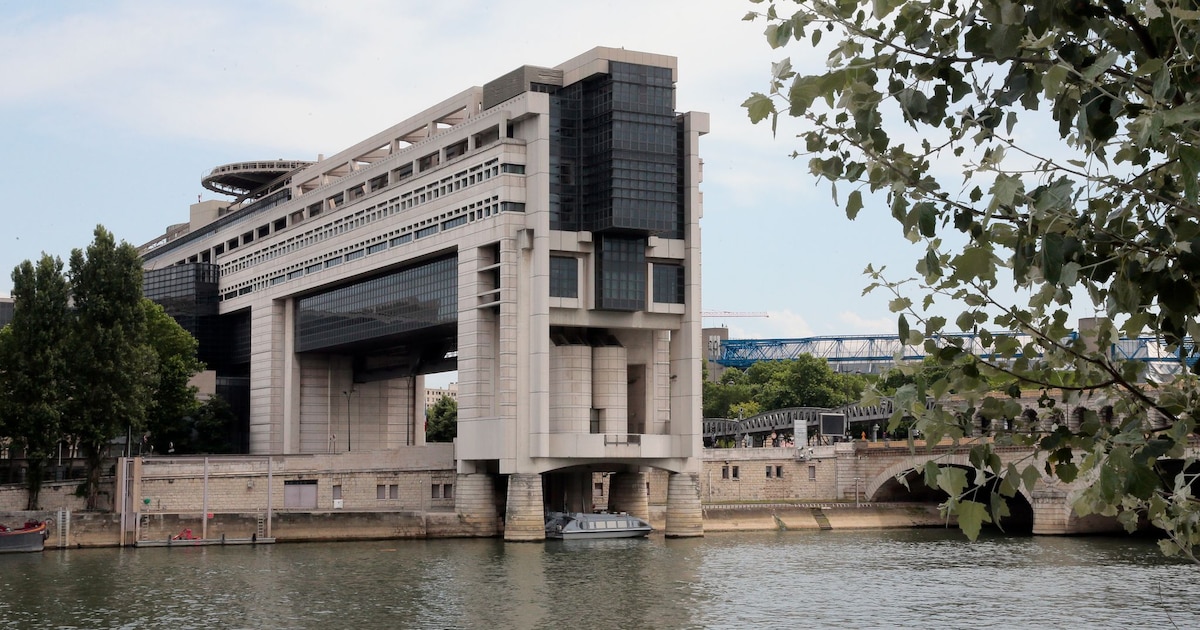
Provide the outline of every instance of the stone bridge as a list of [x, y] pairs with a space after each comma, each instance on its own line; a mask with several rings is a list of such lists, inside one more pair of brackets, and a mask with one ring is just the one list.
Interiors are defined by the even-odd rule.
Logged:
[[[987, 492], [996, 482], [995, 478], [982, 479], [968, 457], [970, 445], [969, 441], [955, 446], [948, 441], [930, 448], [918, 439], [911, 450], [906, 442], [850, 442], [814, 449], [813, 458], [819, 458], [823, 451], [833, 450], [839, 499], [852, 499], [856, 497], [875, 502], [923, 500], [943, 500], [945, 495], [940, 490], [925, 488], [922, 472], [928, 461], [935, 461], [939, 467], [954, 467], [966, 470], [969, 487], [981, 487], [981, 502], [988, 503]], [[1081, 519], [1070, 509], [1074, 498], [1083, 487], [1077, 483], [1067, 484], [1043, 474], [1043, 458], [1027, 447], [995, 447], [1003, 468], [1012, 463], [1020, 470], [1031, 464], [1040, 472], [1040, 478], [1031, 492], [1021, 484], [1018, 495], [1008, 500], [1012, 523], [1019, 527], [1026, 523], [1034, 534], [1080, 534], [1116, 531], [1121, 529], [1114, 518], [1089, 516]], [[909, 483], [907, 489], [900, 481], [901, 477]], [[809, 457], [806, 451], [801, 456]]]

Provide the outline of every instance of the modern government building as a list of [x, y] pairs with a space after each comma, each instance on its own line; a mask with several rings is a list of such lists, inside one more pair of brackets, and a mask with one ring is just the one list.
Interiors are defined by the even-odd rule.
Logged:
[[701, 535], [700, 504], [702, 334], [700, 307], [701, 136], [708, 131], [708, 114], [675, 111], [676, 60], [670, 56], [598, 47], [555, 67], [523, 66], [480, 87], [472, 87], [342, 151], [310, 161], [244, 161], [213, 168], [202, 184], [232, 198], [192, 205], [190, 219], [143, 247], [146, 295], [162, 305], [200, 341], [201, 358], [215, 373], [217, 391], [233, 403], [244, 423], [242, 450], [251, 454], [371, 453], [403, 463], [407, 450], [424, 445], [424, 375], [457, 370], [456, 510], [504, 506], [506, 539], [536, 539], [542, 537], [544, 509], [589, 510], [596, 473], [609, 474], [608, 505], [645, 511], [649, 470], [667, 471], [666, 535]]

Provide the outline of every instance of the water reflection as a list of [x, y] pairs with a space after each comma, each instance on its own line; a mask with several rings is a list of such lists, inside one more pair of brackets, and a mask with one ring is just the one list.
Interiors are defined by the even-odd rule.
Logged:
[[507, 544], [497, 540], [454, 540], [126, 550], [100, 549], [0, 556], [0, 628], [485, 628], [619, 628], [966, 627], [1200, 626], [1193, 603], [1200, 592], [1194, 566], [1162, 559], [1153, 543], [1139, 540], [1087, 538], [985, 538], [973, 545], [942, 529], [884, 532], [794, 532], [714, 535], [692, 540], [636, 539]]

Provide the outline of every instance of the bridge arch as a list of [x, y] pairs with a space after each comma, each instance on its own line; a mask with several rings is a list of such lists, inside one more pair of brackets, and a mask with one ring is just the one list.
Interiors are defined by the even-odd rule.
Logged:
[[[868, 480], [865, 487], [865, 497], [870, 501], [875, 501], [880, 490], [894, 482], [901, 476], [910, 473], [920, 474], [927, 462], [936, 461], [939, 468], [953, 467], [960, 468], [973, 472], [978, 469], [969, 461], [969, 455], [965, 453], [951, 453], [953, 454], [910, 455], [892, 464]], [[1018, 484], [1018, 493], [1024, 500], [1026, 506], [1013, 506], [1010, 502], [1010, 510], [1016, 523], [1026, 525], [1032, 530], [1035, 516], [1035, 499], [1023, 484]], [[974, 476], [969, 474], [968, 479], [970, 486], [977, 486]], [[1038, 484], [1044, 485], [1044, 478]], [[944, 493], [940, 489], [932, 489]]]

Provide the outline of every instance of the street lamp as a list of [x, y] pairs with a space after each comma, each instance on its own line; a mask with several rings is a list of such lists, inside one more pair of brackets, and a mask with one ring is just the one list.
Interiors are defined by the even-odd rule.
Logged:
[[874, 436], [874, 440], [872, 441], [878, 441], [879, 437], [880, 425], [876, 422], [873, 427]]
[[342, 394], [346, 397], [347, 409], [347, 452], [351, 451], [351, 434], [350, 430], [351, 422], [351, 396], [357, 391], [353, 386], [348, 390], [343, 390]]

